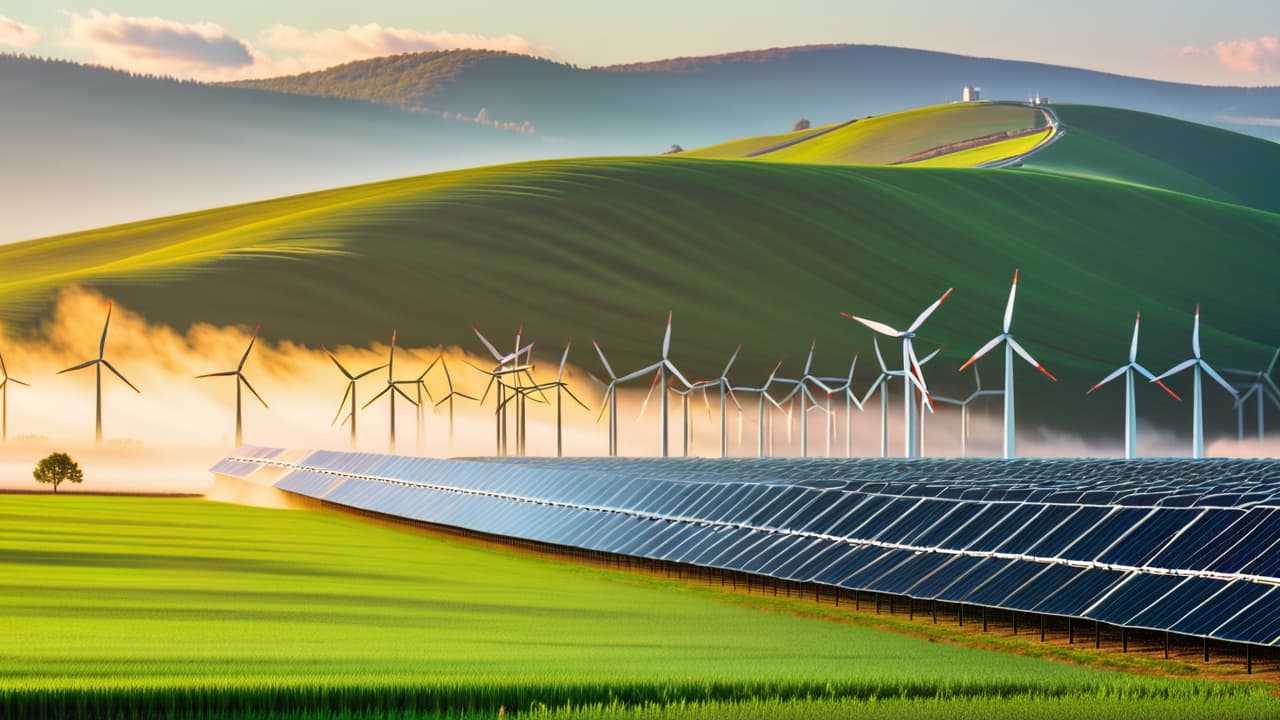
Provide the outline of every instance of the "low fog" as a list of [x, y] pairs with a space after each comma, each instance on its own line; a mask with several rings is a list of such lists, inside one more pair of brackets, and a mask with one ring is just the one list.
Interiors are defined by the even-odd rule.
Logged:
[[[33, 386], [8, 386], [8, 440], [0, 451], [0, 489], [42, 490], [30, 476], [37, 459], [54, 450], [69, 451], [85, 470], [85, 482], [59, 491], [200, 493], [212, 483], [207, 468], [234, 448], [234, 377], [195, 379], [198, 374], [234, 370], [254, 328], [198, 325], [183, 333], [151, 323], [127, 308], [115, 306], [104, 357], [142, 391], [139, 395], [103, 369], [104, 444], [94, 443], [94, 368], [58, 375], [58, 371], [95, 358], [109, 298], [72, 288], [61, 294], [48, 321], [32, 332], [7, 337], [1, 348], [10, 376]], [[348, 382], [320, 348], [258, 340], [243, 372], [270, 406], [266, 409], [246, 391], [243, 399], [245, 443], [302, 448], [349, 449], [349, 428], [333, 423]], [[421, 424], [414, 406], [398, 399], [396, 453], [444, 457], [494, 454], [494, 401], [491, 393], [484, 406], [458, 398], [451, 441], [447, 405], [434, 407], [426, 400]], [[607, 451], [607, 421], [596, 422], [604, 387], [587, 375], [599, 364], [588, 342], [578, 342], [571, 351], [564, 381], [591, 407], [590, 413], [564, 397], [564, 445], [566, 455], [604, 455]], [[1121, 456], [1123, 405], [1119, 393], [1099, 397], [1097, 421], [1103, 428], [1114, 424], [1114, 443], [1101, 443], [1070, 434], [1020, 426], [1018, 452], [1025, 456]], [[415, 380], [442, 351], [456, 391], [480, 397], [489, 377], [466, 364], [493, 365], [474, 348], [397, 347], [396, 380]], [[658, 402], [655, 396], [642, 419], [639, 413], [649, 381], [646, 377], [619, 395], [620, 454], [635, 456], [659, 454]], [[1000, 454], [1001, 398], [990, 396], [972, 404], [968, 455], [990, 457]], [[691, 455], [719, 455], [719, 397], [715, 391], [691, 396]], [[825, 407], [809, 411], [809, 454], [817, 456], [846, 454], [844, 401], [834, 398], [829, 428]], [[925, 421], [925, 453], [932, 456], [959, 456], [960, 410], [941, 404]], [[757, 395], [740, 393], [741, 413], [731, 401], [727, 421], [730, 455], [757, 454]], [[389, 405], [385, 396], [359, 414], [359, 450], [389, 452]], [[554, 404], [529, 403], [528, 452], [534, 455], [555, 454]], [[853, 411], [852, 455], [879, 455], [880, 436], [879, 396], [863, 412]], [[1189, 456], [1190, 440], [1140, 425], [1139, 448], [1143, 456]], [[772, 411], [772, 454], [800, 454], [798, 404], [790, 414]], [[386, 363], [390, 329], [387, 338], [366, 347], [331, 348], [354, 374]], [[1263, 442], [1222, 440], [1209, 443], [1210, 456], [1273, 457], [1280, 453], [1280, 439]], [[889, 403], [890, 453], [902, 453], [900, 384], [892, 385]], [[562, 348], [538, 348], [533, 375], [540, 381], [553, 381]], [[670, 398], [671, 453], [682, 453], [683, 416], [678, 396]], [[359, 381], [357, 390], [361, 406], [386, 386], [384, 369]], [[448, 390], [439, 365], [425, 378], [433, 398], [440, 399]], [[490, 337], [503, 349], [515, 339]], [[854, 386], [865, 389], [873, 377], [856, 379]], [[1178, 408], [1189, 420], [1189, 402]]]

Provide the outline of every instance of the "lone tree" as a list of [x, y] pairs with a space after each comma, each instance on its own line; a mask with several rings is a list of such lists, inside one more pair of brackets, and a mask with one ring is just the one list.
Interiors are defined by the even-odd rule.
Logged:
[[33, 472], [33, 476], [40, 483], [53, 485], [55, 495], [59, 484], [66, 482], [78, 484], [83, 481], [83, 474], [79, 466], [67, 453], [55, 452], [40, 461]]
[[794, 123], [792, 130], [795, 131], [799, 131], [803, 130], [810, 129], [811, 125], [810, 120], [806, 118], [801, 118]]

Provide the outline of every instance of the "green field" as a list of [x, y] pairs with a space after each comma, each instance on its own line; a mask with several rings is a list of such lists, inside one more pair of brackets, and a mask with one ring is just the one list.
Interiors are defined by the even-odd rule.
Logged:
[[[981, 103], [958, 103], [915, 109], [862, 119], [824, 133], [822, 128], [783, 135], [744, 139], [686, 152], [682, 156], [716, 158], [743, 158], [748, 154], [807, 136], [812, 138], [760, 155], [755, 159], [794, 163], [888, 165], [906, 162], [911, 156], [942, 146], [1004, 132], [1045, 126], [1044, 116], [1040, 111], [1022, 105]], [[1002, 141], [966, 151], [939, 156], [913, 165], [925, 167], [967, 167], [1015, 156], [1038, 145], [1048, 133], [1016, 139], [1022, 142]]]
[[[1119, 137], [1136, 113], [1066, 106], [1061, 112], [1072, 122], [1065, 137], [1039, 155], [1061, 163], [1024, 171], [852, 166], [667, 157], [545, 161], [429, 175], [229, 207], [0, 247], [0, 316], [15, 333], [35, 330], [59, 288], [75, 283], [100, 290], [153, 321], [184, 329], [195, 322], [248, 326], [260, 323], [268, 340], [365, 345], [397, 328], [408, 345], [449, 344], [477, 350], [470, 324], [501, 337], [523, 322], [544, 349], [597, 337], [617, 368], [641, 367], [657, 353], [667, 309], [676, 312], [672, 357], [690, 376], [712, 376], [739, 342], [745, 345], [733, 381], [759, 381], [780, 357], [786, 372], [799, 366], [812, 338], [819, 340], [815, 369], [822, 374], [844, 373], [852, 352], [863, 352], [860, 387], [872, 379], [870, 332], [839, 317], [842, 309], [901, 325], [950, 286], [957, 292], [925, 327], [924, 340], [948, 345], [929, 382], [946, 394], [965, 393], [970, 379], [948, 372], [997, 331], [1013, 268], [1023, 270], [1014, 334], [1062, 380], [1056, 387], [1039, 379], [1019, 385], [1026, 420], [1099, 431], [1092, 419], [1108, 396], [1084, 399], [1084, 391], [1124, 357], [1136, 310], [1145, 316], [1140, 360], [1156, 371], [1187, 357], [1192, 308], [1203, 303], [1205, 356], [1218, 367], [1264, 365], [1280, 323], [1273, 270], [1280, 265], [1280, 215], [1266, 210], [1280, 161], [1262, 167], [1251, 158], [1276, 158], [1273, 144], [1173, 120], [1146, 144], [1162, 147], [1161, 172], [1144, 176], [1153, 186], [1169, 179], [1172, 166], [1207, 189], [1204, 197], [1136, 184], [1159, 153], [1137, 142], [1130, 154], [1094, 153], [1091, 137]], [[1208, 395], [1211, 426], [1234, 419], [1225, 396]], [[1186, 408], [1155, 405], [1165, 426], [1184, 427]], [[1253, 174], [1236, 181], [1220, 168], [1236, 162]], [[1091, 163], [1114, 180], [1080, 176], [1079, 167]], [[596, 371], [596, 361], [580, 348], [570, 360]], [[1203, 142], [1220, 153], [1176, 155]]]
[[1276, 701], [1258, 686], [1141, 677], [935, 643], [876, 630], [755, 609], [720, 592], [654, 578], [586, 567], [373, 525], [355, 518], [319, 512], [254, 509], [190, 499], [0, 496], [0, 689], [0, 716], [49, 715], [74, 704], [139, 713], [156, 705], [226, 711], [266, 702], [279, 713], [329, 708], [374, 710], [391, 705], [482, 712], [588, 705], [610, 716], [646, 712], [645, 703], [687, 703], [658, 714], [696, 718], [715, 702], [735, 703], [735, 712], [760, 715], [779, 701], [822, 715], [875, 699], [913, 717], [952, 699], [985, 712], [1023, 710], [1042, 701], [1060, 718], [1082, 708], [1108, 712], [1152, 701], [1175, 717], [1192, 717], [1209, 707], [1251, 717], [1276, 712]]

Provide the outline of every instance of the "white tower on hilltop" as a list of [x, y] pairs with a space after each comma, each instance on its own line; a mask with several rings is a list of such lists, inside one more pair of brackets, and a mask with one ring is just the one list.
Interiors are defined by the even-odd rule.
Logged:
[[980, 100], [981, 88], [966, 85], [963, 89], [962, 94], [962, 102], [977, 102]]

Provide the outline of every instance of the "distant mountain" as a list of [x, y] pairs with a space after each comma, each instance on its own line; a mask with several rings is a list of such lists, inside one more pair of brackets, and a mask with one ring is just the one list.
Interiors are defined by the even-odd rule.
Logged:
[[145, 77], [71, 63], [0, 55], [0, 124], [5, 136], [4, 162], [0, 164], [0, 186], [5, 187], [0, 242], [16, 240], [219, 205], [440, 170], [553, 155], [556, 150], [532, 136], [481, 125], [473, 119], [451, 119], [348, 100], [290, 95]]
[[870, 45], [826, 45], [775, 49], [586, 69], [536, 58], [492, 52], [462, 51], [402, 55], [361, 61], [306, 75], [245, 82], [238, 85], [288, 92], [327, 95], [467, 115], [486, 109], [489, 117], [532, 123], [541, 135], [566, 145], [566, 153], [656, 153], [676, 142], [687, 148], [708, 145], [738, 137], [783, 132], [802, 116], [819, 124], [956, 100], [964, 84], [980, 86], [985, 99], [1023, 99], [1038, 93], [1054, 101], [1135, 109], [1280, 140], [1280, 88], [1232, 88], [1169, 83], [1060, 66]]

